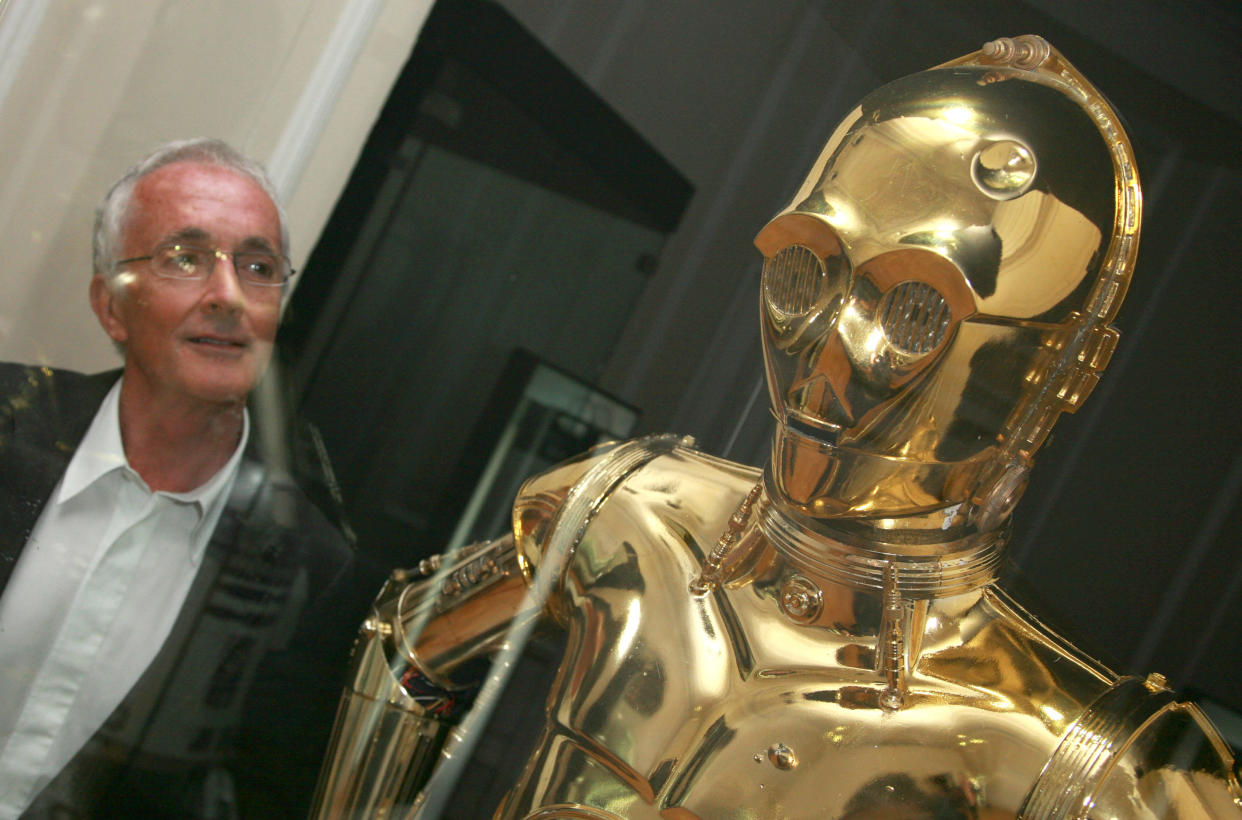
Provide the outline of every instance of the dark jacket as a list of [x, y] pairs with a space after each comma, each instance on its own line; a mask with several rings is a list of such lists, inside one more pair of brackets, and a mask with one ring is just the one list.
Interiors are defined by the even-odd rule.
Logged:
[[[36, 801], [24, 817], [231, 817], [239, 804], [241, 817], [302, 816], [332, 717], [350, 641], [362, 614], [348, 603], [352, 547], [288, 476], [264, 465], [253, 433], [233, 488], [182, 610], [158, 655], [105, 724]], [[39, 516], [119, 372], [90, 375], [0, 363], [0, 595]]]

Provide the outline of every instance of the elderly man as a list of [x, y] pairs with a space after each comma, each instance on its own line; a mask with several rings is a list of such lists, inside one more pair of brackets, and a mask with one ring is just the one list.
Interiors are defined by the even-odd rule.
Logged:
[[[308, 618], [322, 617], [325, 591], [339, 585], [351, 557], [346, 542], [284, 474], [264, 465], [245, 402], [269, 363], [290, 267], [284, 216], [262, 167], [220, 141], [199, 139], [163, 145], [119, 180], [97, 211], [90, 302], [100, 324], [125, 357], [122, 370], [93, 376], [15, 365], [0, 365], [0, 709], [0, 816], [236, 816], [240, 783], [227, 764], [243, 748], [271, 753], [272, 733], [256, 738], [251, 729], [271, 724], [241, 720], [247, 690], [264, 691], [277, 663], [287, 663]], [[278, 763], [238, 767], [250, 778]]]

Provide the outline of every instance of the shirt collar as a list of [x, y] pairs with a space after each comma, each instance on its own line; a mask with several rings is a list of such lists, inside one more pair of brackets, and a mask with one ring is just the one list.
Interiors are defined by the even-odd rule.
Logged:
[[[123, 379], [118, 379], [103, 400], [86, 434], [75, 451], [61, 483], [56, 503], [63, 503], [114, 471], [125, 471], [145, 489], [145, 483], [130, 466], [124, 452], [120, 429], [119, 398]], [[193, 506], [197, 519], [191, 543], [201, 542], [198, 533], [204, 522], [217, 520], [216, 508], [222, 508], [237, 472], [249, 435], [249, 412], [243, 407], [243, 423], [241, 436], [228, 462], [207, 481], [198, 487], [183, 493], [161, 492], [156, 494]], [[197, 561], [197, 556], [192, 554], [191, 559]]]
[[119, 425], [119, 397], [121, 382], [119, 378], [106, 395], [95, 415], [87, 432], [76, 449], [64, 475], [56, 502], [63, 503], [74, 497], [96, 481], [115, 470], [126, 469], [128, 465], [124, 454]]

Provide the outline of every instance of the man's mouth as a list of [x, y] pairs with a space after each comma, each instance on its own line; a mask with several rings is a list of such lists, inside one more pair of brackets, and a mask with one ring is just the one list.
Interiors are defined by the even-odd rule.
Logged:
[[226, 338], [211, 336], [192, 336], [187, 339], [194, 344], [200, 344], [223, 349], [245, 349], [250, 346], [244, 340]]

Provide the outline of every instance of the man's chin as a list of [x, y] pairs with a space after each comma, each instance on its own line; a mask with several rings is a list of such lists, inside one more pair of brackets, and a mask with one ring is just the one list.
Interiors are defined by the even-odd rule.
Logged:
[[196, 374], [186, 381], [184, 393], [207, 404], [216, 405], [244, 405], [258, 380], [258, 375], [252, 368], [238, 369], [231, 372]]
[[214, 358], [208, 355], [205, 362], [201, 359], [184, 370], [184, 385], [188, 394], [214, 404], [244, 404], [268, 365], [268, 356], [256, 357], [253, 351], [246, 351], [245, 356]]

